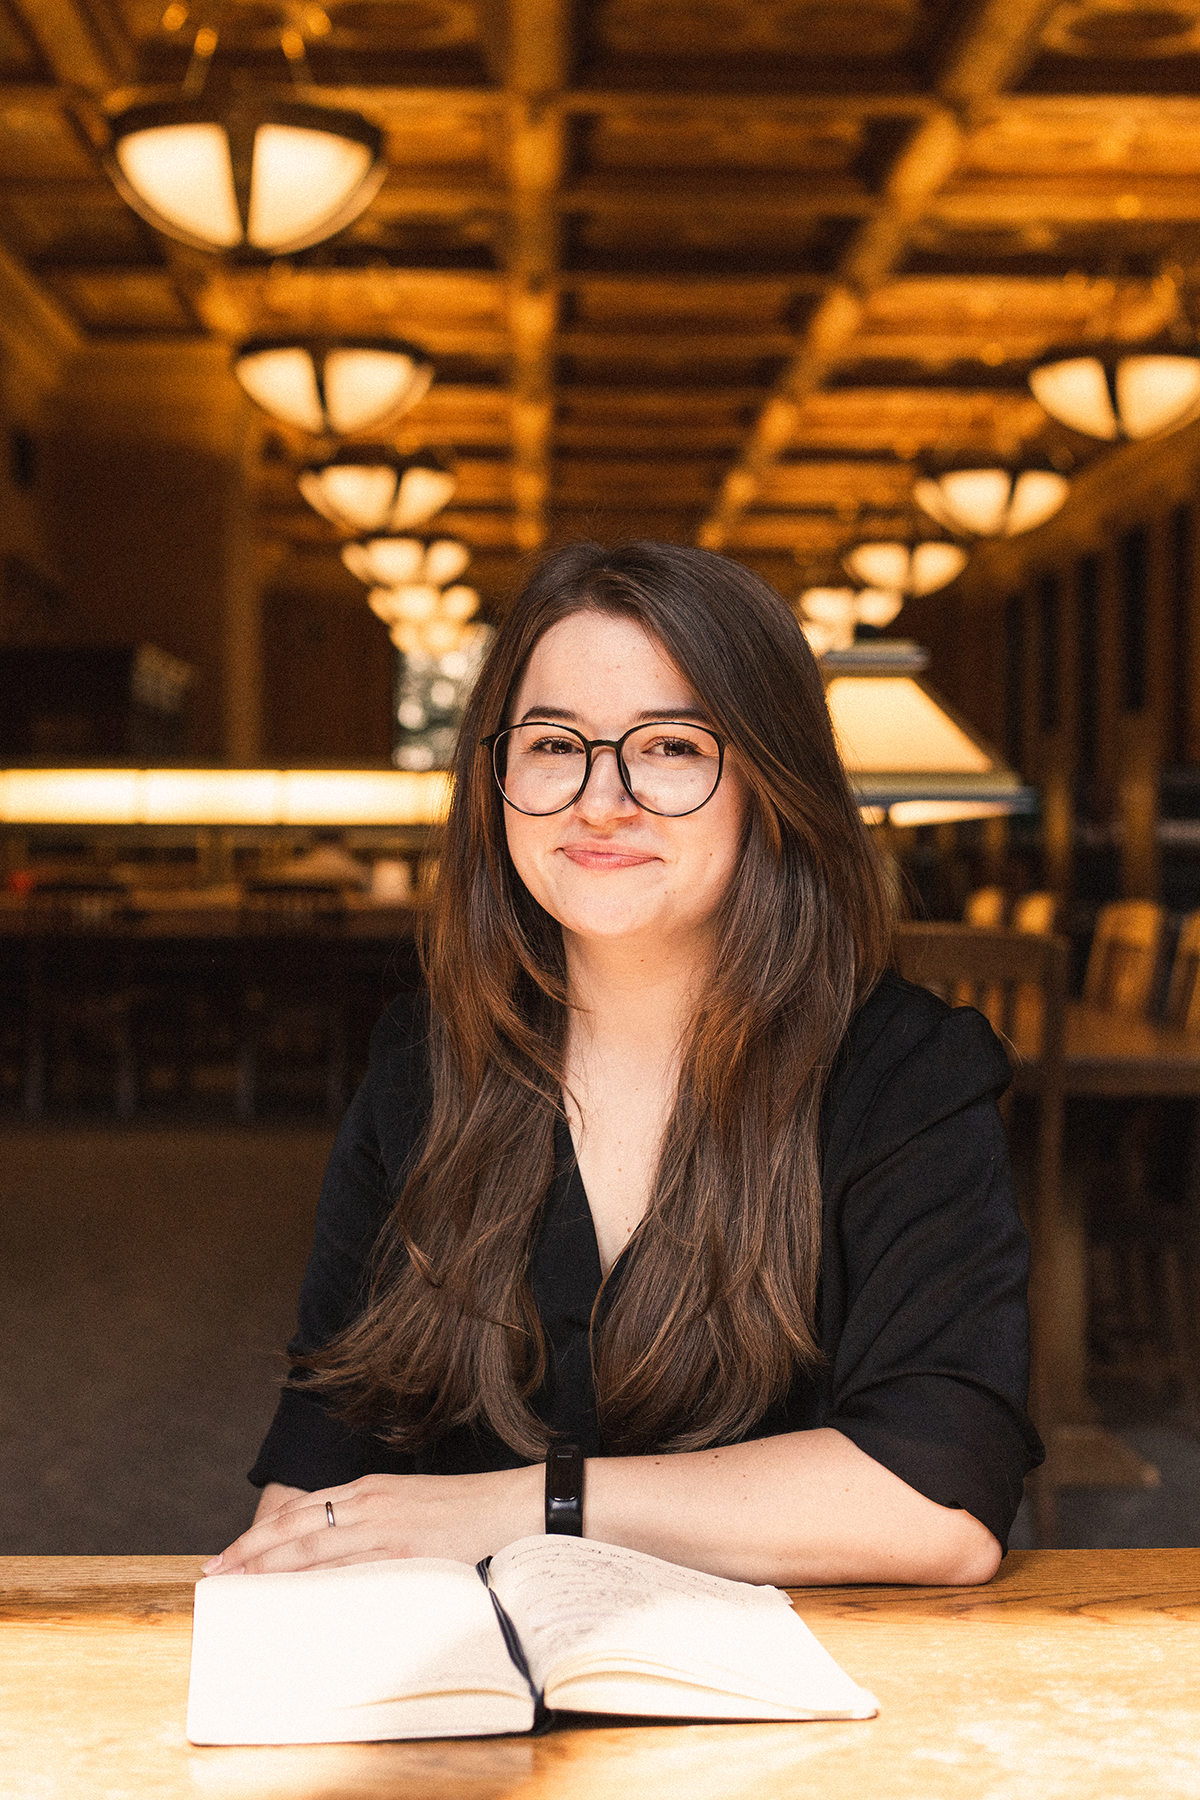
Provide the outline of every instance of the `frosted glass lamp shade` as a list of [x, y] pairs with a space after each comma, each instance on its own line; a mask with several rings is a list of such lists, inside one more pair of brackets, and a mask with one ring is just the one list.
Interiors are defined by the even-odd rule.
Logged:
[[861, 623], [880, 631], [890, 624], [903, 607], [902, 594], [876, 589], [855, 590], [851, 588], [811, 588], [800, 595], [801, 626], [815, 656], [821, 657], [831, 650], [847, 649], [854, 643], [856, 628]]
[[965, 567], [968, 553], [959, 545], [930, 539], [913, 545], [897, 541], [860, 544], [845, 555], [843, 561], [848, 571], [871, 588], [907, 596], [928, 594], [951, 582]]
[[470, 549], [458, 540], [445, 538], [427, 544], [419, 538], [399, 537], [378, 537], [343, 547], [342, 559], [346, 567], [358, 578], [369, 584], [397, 586], [412, 582], [426, 583], [440, 589], [464, 571], [470, 560]]
[[426, 394], [433, 378], [433, 365], [417, 347], [400, 339], [349, 339], [332, 342], [260, 338], [243, 345], [234, 358], [234, 371], [244, 390], [271, 417], [310, 432], [344, 436], [373, 428], [411, 408]]
[[309, 105], [289, 99], [254, 101], [246, 97], [225, 105], [180, 99], [135, 105], [112, 115], [106, 168], [125, 200], [157, 229], [205, 250], [231, 250], [244, 245], [275, 254], [291, 253], [322, 241], [354, 220], [372, 200], [386, 173], [382, 134], [357, 112]]
[[999, 467], [957, 470], [913, 483], [914, 498], [930, 516], [947, 529], [980, 538], [1018, 535], [1044, 522], [1060, 509], [1070, 489], [1063, 476], [1048, 470], [1032, 469], [1016, 473]]
[[342, 529], [360, 536], [382, 536], [402, 533], [425, 524], [454, 495], [456, 475], [429, 451], [404, 459], [389, 448], [377, 446], [347, 446], [327, 463], [310, 465], [298, 475], [299, 489], [312, 508]]
[[1200, 414], [1200, 357], [1176, 354], [1109, 354], [1103, 357], [1092, 355], [1067, 358], [1041, 365], [1030, 373], [1030, 386], [1037, 400], [1052, 417], [1087, 435], [1110, 441], [1120, 438], [1141, 439], [1182, 426]]

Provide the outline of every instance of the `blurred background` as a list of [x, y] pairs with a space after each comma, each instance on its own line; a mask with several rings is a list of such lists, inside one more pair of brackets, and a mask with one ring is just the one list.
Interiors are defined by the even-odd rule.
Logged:
[[[325, 1154], [382, 1006], [420, 981], [412, 932], [433, 881], [454, 731], [491, 631], [539, 551], [578, 538], [699, 543], [755, 568], [793, 604], [816, 651], [857, 794], [912, 920], [1064, 943], [1063, 1052], [1036, 1048], [1013, 1120], [1050, 1306], [1052, 1476], [1043, 1542], [1157, 1544], [1200, 1542], [1200, 1132], [1200, 693], [1200, 0], [1119, 0], [18, 0], [14, 0], [0, 0], [0, 1332], [1, 1551], [212, 1551], [245, 1523], [253, 1498], [243, 1479], [270, 1414]], [[1062, 1148], [1038, 1131], [1064, 1113]]]

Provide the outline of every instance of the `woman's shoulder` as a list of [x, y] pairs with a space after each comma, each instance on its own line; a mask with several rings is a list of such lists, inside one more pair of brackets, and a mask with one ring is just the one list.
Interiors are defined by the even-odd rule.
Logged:
[[828, 1155], [847, 1155], [866, 1138], [878, 1153], [885, 1153], [927, 1126], [980, 1100], [999, 1097], [1011, 1078], [1011, 1067], [1002, 1045], [983, 1015], [969, 1007], [951, 1007], [927, 990], [887, 970], [851, 1019], [826, 1090], [823, 1126]]

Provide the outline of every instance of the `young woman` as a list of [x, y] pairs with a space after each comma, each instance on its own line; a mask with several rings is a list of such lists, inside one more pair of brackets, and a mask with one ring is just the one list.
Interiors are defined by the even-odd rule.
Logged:
[[886, 974], [889, 920], [873, 852], [837, 757], [817, 669], [790, 610], [741, 565], [699, 550], [637, 543], [615, 551], [577, 545], [546, 559], [502, 625], [466, 714], [427, 954], [430, 995], [395, 1006], [375, 1031], [370, 1071], [342, 1126], [323, 1189], [288, 1387], [250, 1480], [265, 1487], [254, 1525], [209, 1566], [212, 1572], [283, 1570], [417, 1554], [477, 1559], [543, 1527], [544, 1464], [551, 1445], [582, 1449], [584, 1533], [749, 1581], [975, 1583], [992, 1576], [1039, 1442], [1026, 1417], [1026, 1256], [995, 1099], [1009, 1077], [1006, 1058], [983, 1019]]

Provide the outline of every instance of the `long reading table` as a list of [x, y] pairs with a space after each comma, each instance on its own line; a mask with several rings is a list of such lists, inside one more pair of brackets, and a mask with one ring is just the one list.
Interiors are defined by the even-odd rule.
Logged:
[[1200, 1550], [1016, 1551], [990, 1585], [974, 1589], [862, 1587], [796, 1590], [794, 1604], [831, 1653], [879, 1699], [879, 1717], [856, 1723], [559, 1725], [542, 1737], [273, 1748], [194, 1748], [184, 1738], [193, 1585], [201, 1556], [0, 1558], [0, 1795], [11, 1800], [434, 1800], [794, 1800], [1194, 1800], [1200, 1792]]

